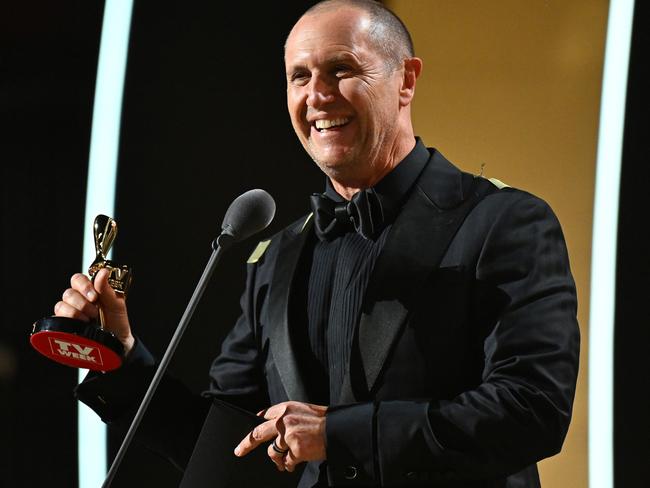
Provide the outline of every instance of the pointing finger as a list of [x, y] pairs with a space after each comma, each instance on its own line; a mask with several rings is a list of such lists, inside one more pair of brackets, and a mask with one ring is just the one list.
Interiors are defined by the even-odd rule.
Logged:
[[240, 457], [245, 455], [260, 445], [276, 437], [278, 433], [276, 428], [275, 421], [271, 420], [263, 423], [255, 427], [239, 444], [235, 449], [234, 454]]

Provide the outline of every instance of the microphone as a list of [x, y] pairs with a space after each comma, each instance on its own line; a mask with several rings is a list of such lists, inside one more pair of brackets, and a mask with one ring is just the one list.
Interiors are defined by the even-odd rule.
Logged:
[[222, 223], [222, 232], [212, 243], [212, 253], [165, 353], [144, 396], [139, 408], [128, 430], [105, 479], [102, 488], [109, 488], [112, 481], [158, 386], [206, 288], [223, 251], [229, 248], [232, 244], [241, 241], [266, 228], [274, 217], [276, 206], [274, 200], [266, 191], [259, 189], [254, 189], [246, 192], [235, 199], [228, 208]]
[[246, 192], [235, 199], [231, 204], [226, 212], [222, 224], [222, 233], [213, 242], [213, 250], [218, 246], [224, 249], [235, 243], [245, 239], [266, 228], [274, 218], [276, 207], [274, 200], [266, 191], [259, 189], [254, 189]]

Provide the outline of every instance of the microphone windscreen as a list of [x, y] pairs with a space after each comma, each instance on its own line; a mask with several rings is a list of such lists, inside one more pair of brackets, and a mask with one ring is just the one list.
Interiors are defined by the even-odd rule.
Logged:
[[231, 237], [233, 243], [243, 240], [264, 229], [270, 224], [275, 214], [276, 206], [273, 198], [265, 191], [261, 189], [255, 189], [245, 192], [234, 200], [229, 207], [224, 217], [222, 224], [222, 235], [226, 234]]

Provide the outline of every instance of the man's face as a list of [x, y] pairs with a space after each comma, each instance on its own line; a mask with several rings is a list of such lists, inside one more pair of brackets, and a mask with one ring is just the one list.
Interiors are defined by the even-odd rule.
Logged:
[[336, 10], [303, 17], [295, 26], [286, 43], [285, 57], [288, 107], [293, 127], [305, 149], [324, 172], [333, 179], [353, 182], [365, 180], [390, 159], [397, 135], [397, 121], [399, 109], [399, 92], [403, 70], [389, 70], [384, 57], [368, 39], [367, 32], [371, 26], [366, 14], [356, 9], [343, 7]]

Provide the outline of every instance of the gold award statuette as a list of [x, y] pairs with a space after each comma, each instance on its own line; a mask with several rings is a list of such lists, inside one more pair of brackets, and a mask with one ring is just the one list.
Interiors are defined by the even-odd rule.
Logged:
[[[117, 293], [125, 295], [131, 283], [132, 277], [132, 270], [127, 266], [123, 265], [121, 266], [112, 261], [107, 259], [108, 253], [114, 242], [117, 235], [117, 224], [115, 220], [105, 215], [98, 215], [95, 219], [93, 229], [96, 257], [88, 270], [89, 275], [94, 279], [98, 271], [104, 268], [109, 269], [109, 275], [108, 280], [109, 284]], [[102, 328], [104, 326], [102, 318]]]
[[[104, 329], [104, 314], [99, 306], [99, 324], [63, 317], [46, 317], [34, 323], [30, 341], [33, 347], [42, 354], [57, 362], [75, 367], [108, 372], [121, 366], [123, 359], [123, 346], [112, 333]], [[132, 281], [132, 270], [127, 266], [117, 264], [106, 258], [117, 236], [117, 224], [115, 220], [105, 215], [99, 215], [95, 218], [93, 230], [96, 256], [88, 271], [93, 281], [98, 271], [104, 268], [109, 270], [108, 284], [119, 294], [125, 295]]]

